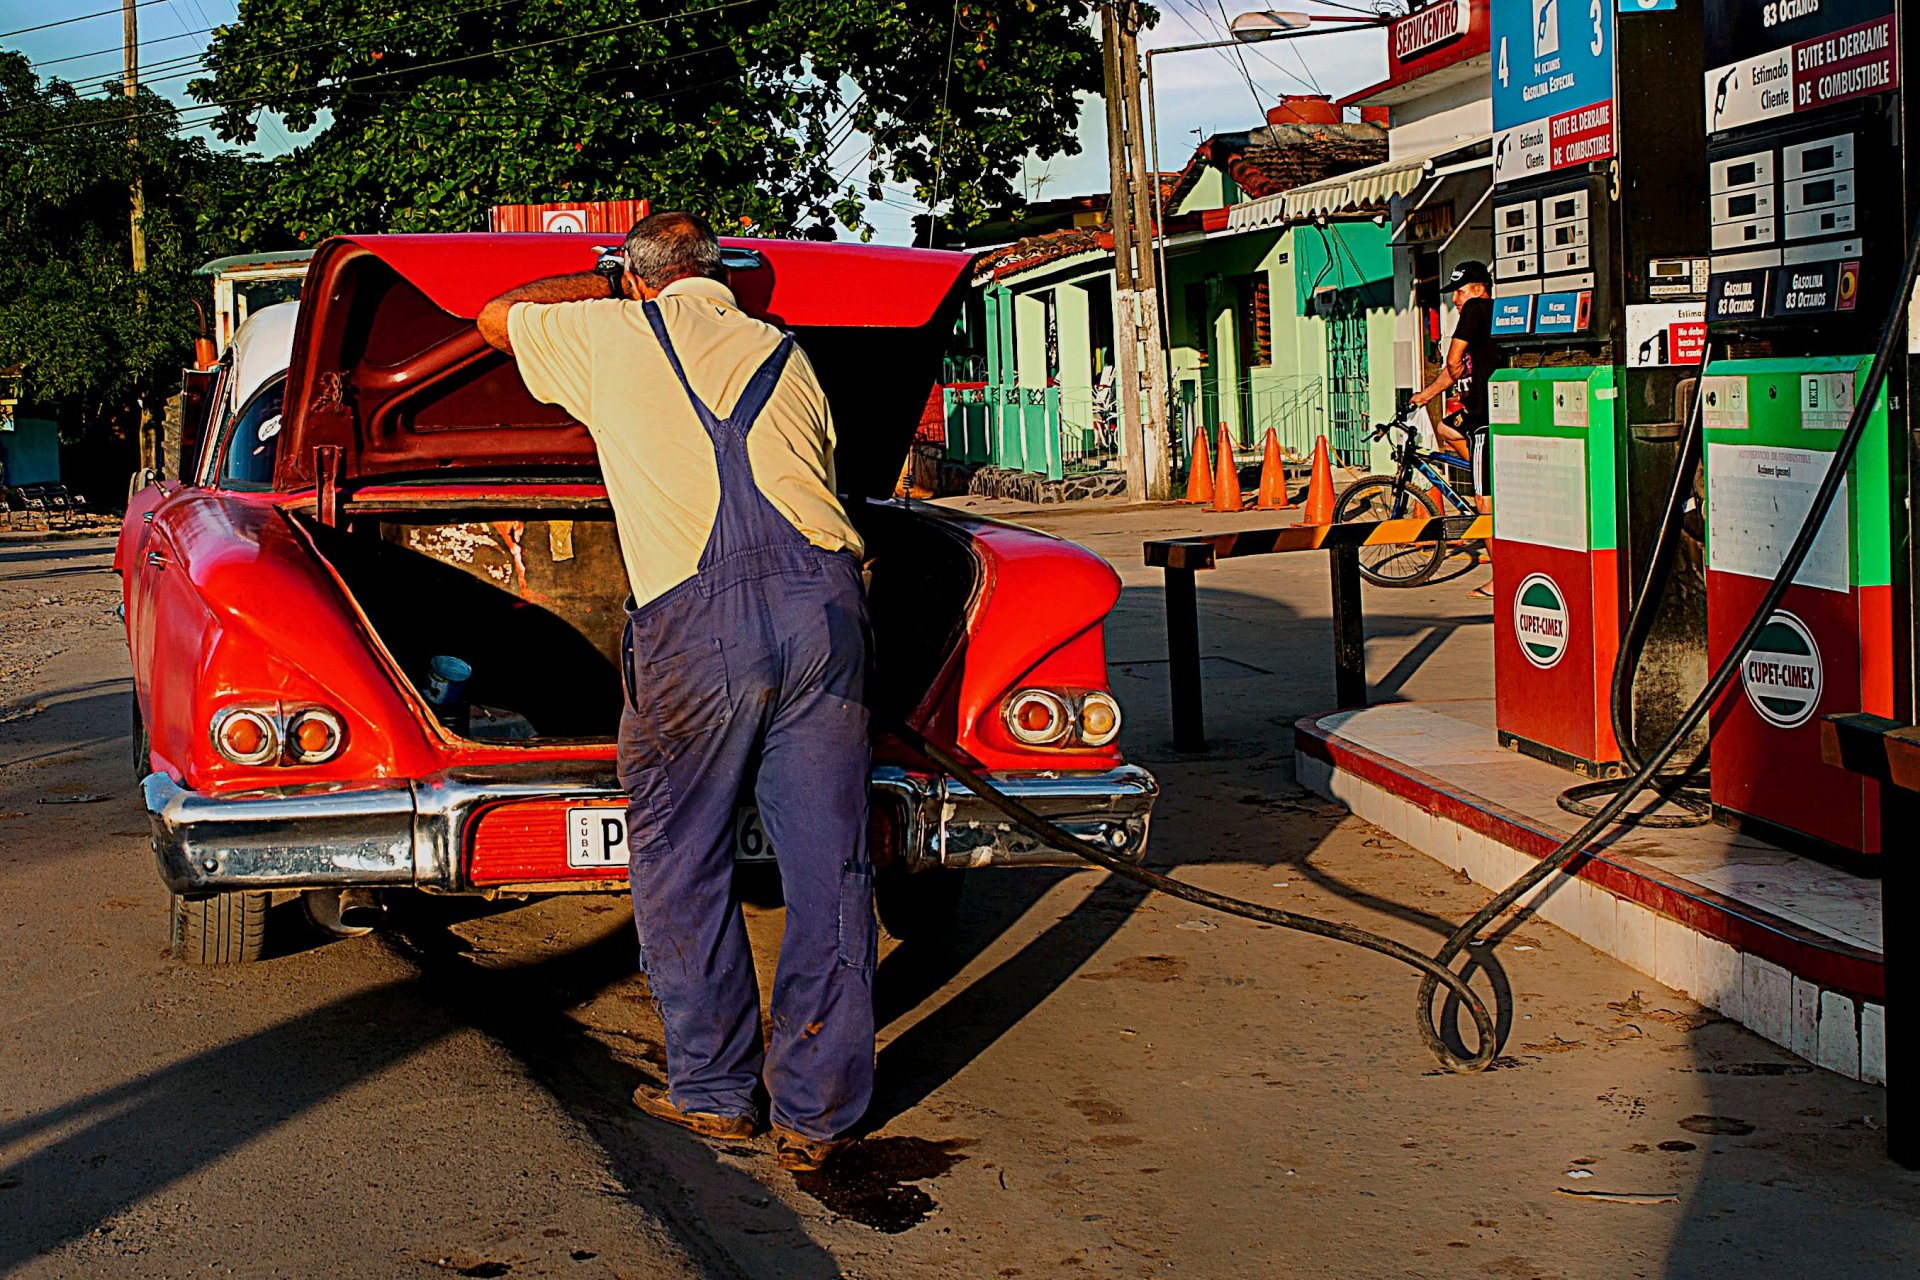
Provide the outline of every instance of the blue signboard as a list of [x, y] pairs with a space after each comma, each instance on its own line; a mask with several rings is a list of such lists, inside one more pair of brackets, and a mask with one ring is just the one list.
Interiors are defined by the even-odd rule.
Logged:
[[1538, 299], [1538, 309], [1533, 328], [1534, 334], [1572, 334], [1584, 332], [1590, 324], [1590, 308], [1591, 292], [1585, 290], [1541, 294]]
[[1492, 108], [1496, 139], [1495, 182], [1500, 183], [1537, 176], [1612, 156], [1615, 7], [1610, 0], [1491, 0], [1489, 19], [1493, 61]]
[[1532, 314], [1533, 294], [1494, 298], [1491, 331], [1495, 336], [1507, 336], [1524, 335], [1529, 331]]

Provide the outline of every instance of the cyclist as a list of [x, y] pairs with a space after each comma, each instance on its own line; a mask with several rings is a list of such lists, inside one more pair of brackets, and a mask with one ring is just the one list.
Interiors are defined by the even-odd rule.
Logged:
[[[1483, 515], [1492, 512], [1488, 450], [1488, 378], [1497, 366], [1498, 353], [1492, 338], [1491, 274], [1484, 263], [1469, 259], [1456, 265], [1446, 282], [1458, 318], [1444, 366], [1432, 381], [1412, 397], [1412, 404], [1423, 407], [1450, 389], [1459, 403], [1459, 411], [1446, 413], [1436, 430], [1442, 444], [1459, 455], [1472, 457], [1476, 507]], [[1490, 588], [1476, 588], [1475, 595], [1491, 596]]]

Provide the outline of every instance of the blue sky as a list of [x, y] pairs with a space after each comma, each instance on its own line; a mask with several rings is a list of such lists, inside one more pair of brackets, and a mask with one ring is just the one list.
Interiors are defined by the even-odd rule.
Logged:
[[[1162, 169], [1179, 168], [1199, 137], [1259, 124], [1263, 110], [1286, 92], [1324, 92], [1338, 97], [1381, 78], [1385, 71], [1385, 32], [1372, 29], [1246, 49], [1192, 52], [1156, 60], [1158, 134]], [[185, 104], [185, 86], [197, 69], [190, 60], [206, 47], [207, 29], [236, 19], [236, 0], [156, 0], [139, 8], [142, 71], [157, 90]], [[84, 86], [120, 76], [120, 16], [116, 12], [47, 30], [0, 38], [0, 44], [27, 54], [44, 76], [59, 76]], [[1028, 163], [1024, 180], [1036, 199], [1106, 190], [1105, 130], [1099, 98], [1082, 103], [1081, 155]], [[1143, 44], [1152, 48], [1223, 38], [1227, 16], [1242, 10], [1218, 0], [1162, 0], [1160, 25], [1143, 36]], [[109, 9], [112, 0], [0, 0], [0, 31], [9, 31]], [[883, 242], [906, 243], [911, 235], [911, 218], [921, 210], [908, 191], [888, 188], [884, 202], [870, 206], [869, 214]], [[258, 148], [271, 155], [297, 145], [275, 118], [262, 118]], [[843, 164], [864, 147], [857, 137], [842, 146]]]

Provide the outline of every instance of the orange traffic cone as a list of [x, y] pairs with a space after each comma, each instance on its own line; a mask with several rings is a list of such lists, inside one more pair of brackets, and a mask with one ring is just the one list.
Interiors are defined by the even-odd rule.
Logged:
[[1233, 447], [1226, 424], [1222, 423], [1219, 428], [1217, 470], [1213, 505], [1209, 509], [1215, 512], [1236, 512], [1242, 509], [1243, 501]]
[[1195, 427], [1186, 493], [1182, 501], [1189, 504], [1205, 505], [1212, 502], [1214, 495], [1213, 469], [1204, 428]]
[[1276, 431], [1271, 427], [1266, 434], [1259, 490], [1255, 506], [1259, 509], [1288, 509], [1293, 506], [1287, 489], [1283, 463], [1281, 458]]
[[1333, 522], [1334, 496], [1329, 454], [1326, 437], [1322, 435], [1316, 438], [1309, 488], [1305, 503], [1303, 521], [1310, 525], [1327, 525]]

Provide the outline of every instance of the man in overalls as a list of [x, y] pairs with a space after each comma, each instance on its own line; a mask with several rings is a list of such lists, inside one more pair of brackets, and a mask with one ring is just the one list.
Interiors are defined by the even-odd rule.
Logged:
[[[568, 275], [525, 285], [490, 302], [477, 320], [483, 337], [515, 358], [528, 391], [586, 424], [596, 445], [633, 593], [623, 647], [626, 698], [618, 739], [618, 776], [627, 791], [632, 895], [642, 965], [663, 1020], [669, 1090], [636, 1090], [633, 1102], [646, 1113], [710, 1137], [747, 1138], [757, 1129], [757, 1091], [764, 1078], [780, 1165], [798, 1172], [818, 1168], [841, 1147], [870, 1102], [874, 1053], [872, 979], [877, 950], [866, 829], [870, 752], [865, 686], [869, 637], [861, 570], [862, 542], [835, 494], [832, 419], [822, 387], [792, 337], [742, 312], [727, 285], [717, 240], [705, 220], [682, 212], [642, 218], [626, 237], [624, 273]], [[771, 1002], [770, 1042], [762, 1049], [759, 992], [733, 877], [737, 810], [755, 802], [781, 874], [787, 917]]]

